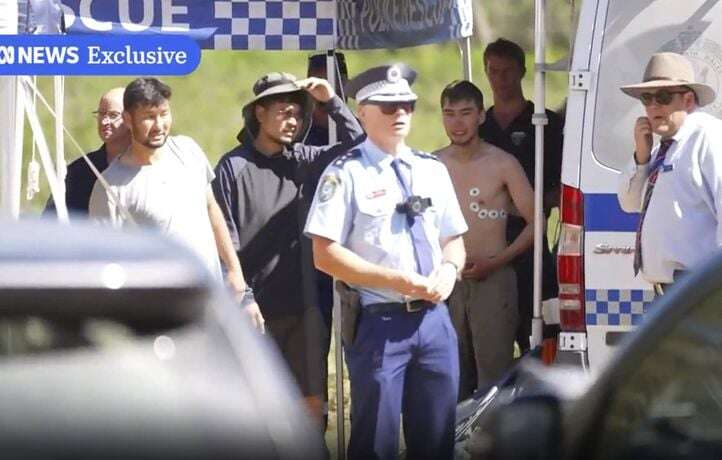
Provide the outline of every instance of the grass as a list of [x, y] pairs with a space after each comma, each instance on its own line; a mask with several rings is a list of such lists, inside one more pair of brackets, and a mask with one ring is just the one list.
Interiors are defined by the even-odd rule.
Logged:
[[[266, 72], [283, 70], [299, 76], [304, 75], [308, 52], [264, 52], [204, 51], [200, 66], [188, 76], [164, 78], [173, 88], [172, 106], [174, 121], [173, 132], [191, 136], [204, 148], [212, 165], [236, 144], [235, 136], [242, 124], [240, 109], [251, 97], [251, 88], [255, 80]], [[447, 144], [447, 139], [441, 124], [438, 97], [444, 86], [452, 80], [462, 78], [462, 70], [459, 48], [453, 43], [393, 50], [345, 51], [351, 77], [372, 66], [401, 61], [410, 65], [418, 71], [419, 75], [413, 87], [419, 96], [411, 133], [408, 142], [415, 148], [431, 151]], [[100, 95], [112, 87], [125, 86], [131, 77], [68, 77], [65, 81], [65, 124], [85, 151], [93, 150], [100, 144], [95, 129], [95, 123], [90, 114], [96, 107]], [[561, 104], [566, 93], [566, 73], [549, 74], [547, 106], [554, 108]], [[472, 55], [473, 79], [479, 85], [491, 104], [490, 92], [481, 64], [481, 46], [474, 46]], [[48, 191], [47, 182], [41, 177], [41, 191], [32, 201], [22, 201], [22, 214], [37, 214], [47, 199]], [[54, 151], [51, 118], [44, 108], [37, 106], [50, 147]], [[46, 99], [52, 100], [52, 78], [39, 78], [39, 85]], [[23, 165], [27, 165], [31, 155], [31, 133], [26, 127]], [[81, 155], [66, 138], [66, 158], [69, 162]], [[533, 74], [529, 72], [524, 81], [525, 94], [531, 98]], [[549, 61], [556, 60], [561, 52], [550, 52]], [[528, 56], [527, 68], [533, 68], [532, 56]]]
[[[338, 401], [336, 387], [336, 364], [335, 353], [336, 347], [335, 338], [332, 340], [331, 349], [328, 358], [328, 390], [329, 402], [328, 425], [325, 437], [332, 459], [338, 458], [337, 439], [337, 415]], [[345, 422], [345, 441], [348, 442], [350, 431], [349, 417], [350, 411], [350, 384], [347, 371], [344, 366], [343, 393], [343, 398]]]

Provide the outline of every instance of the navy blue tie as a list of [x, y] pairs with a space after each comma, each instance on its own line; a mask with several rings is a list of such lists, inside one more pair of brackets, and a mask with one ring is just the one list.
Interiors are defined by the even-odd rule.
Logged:
[[[432, 272], [434, 267], [433, 258], [433, 251], [424, 231], [423, 224], [423, 216], [419, 214], [414, 216], [408, 215], [406, 220], [411, 233], [418, 273], [427, 277]], [[410, 185], [400, 159], [394, 159], [391, 164], [393, 169], [400, 184], [405, 200], [409, 198], [412, 194]]]
[[633, 265], [635, 277], [643, 267], [642, 250], [642, 229], [647, 210], [649, 206], [652, 194], [661, 168], [666, 157], [666, 154], [674, 139], [666, 139], [662, 141], [655, 160], [650, 169], [650, 173], [647, 180], [647, 187], [643, 198], [636, 236], [635, 243], [635, 249]]

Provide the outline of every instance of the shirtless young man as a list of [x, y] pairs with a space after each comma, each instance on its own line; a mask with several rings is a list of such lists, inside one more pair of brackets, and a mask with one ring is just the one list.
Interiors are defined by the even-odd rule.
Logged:
[[[478, 126], [484, 121], [483, 98], [481, 91], [469, 81], [455, 81], [446, 86], [441, 95], [441, 104], [444, 126], [451, 143], [437, 152], [441, 161], [447, 166], [469, 229], [464, 239], [467, 255], [467, 264], [448, 302], [451, 316], [459, 338], [461, 371], [459, 401], [469, 397], [475, 389], [483, 388], [503, 375], [512, 362], [515, 333], [518, 321], [516, 275], [510, 263], [515, 257], [529, 248], [533, 241], [533, 191], [520, 164], [513, 156], [481, 139], [478, 134]], [[507, 245], [506, 234], [507, 218], [509, 214], [519, 215], [526, 220], [527, 226], [511, 244]]]

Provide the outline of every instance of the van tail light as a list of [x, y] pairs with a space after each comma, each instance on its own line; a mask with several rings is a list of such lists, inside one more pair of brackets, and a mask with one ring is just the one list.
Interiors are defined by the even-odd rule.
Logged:
[[561, 219], [558, 255], [558, 269], [560, 325], [562, 331], [585, 331], [585, 298], [583, 252], [583, 193], [578, 189], [562, 184], [561, 201]]

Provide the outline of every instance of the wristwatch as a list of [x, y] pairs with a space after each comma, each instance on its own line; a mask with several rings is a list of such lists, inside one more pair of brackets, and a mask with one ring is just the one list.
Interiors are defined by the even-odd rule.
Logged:
[[443, 260], [441, 265], [445, 264], [449, 264], [451, 265], [455, 268], [456, 276], [456, 280], [459, 281], [461, 280], [461, 269], [457, 264], [450, 260]]
[[244, 290], [242, 299], [240, 301], [240, 306], [244, 308], [250, 304], [255, 302], [255, 299], [253, 289], [248, 286], [246, 286], [245, 290]]

